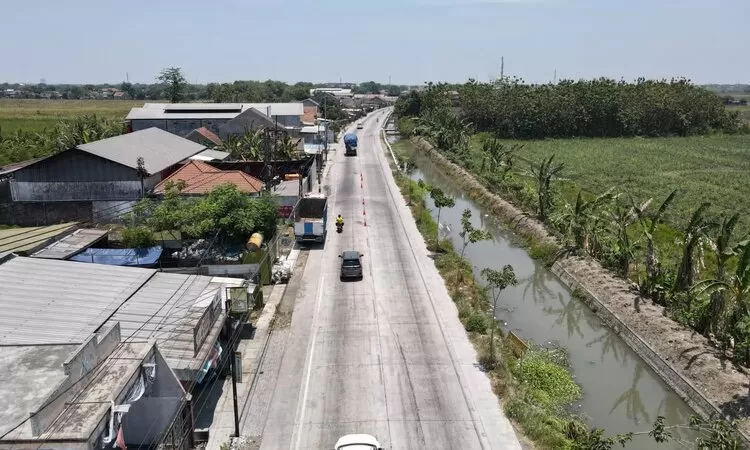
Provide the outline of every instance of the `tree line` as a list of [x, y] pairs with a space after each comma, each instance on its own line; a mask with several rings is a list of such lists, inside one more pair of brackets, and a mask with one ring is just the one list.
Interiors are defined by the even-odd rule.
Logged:
[[[472, 80], [462, 85], [433, 85], [431, 93], [441, 92], [448, 102], [452, 97], [459, 117], [472, 123], [477, 131], [489, 131], [499, 138], [528, 139], [582, 137], [677, 136], [702, 134], [714, 131], [735, 132], [743, 127], [738, 113], [726, 110], [721, 98], [714, 93], [694, 85], [687, 79], [657, 80], [639, 79], [632, 83], [603, 78], [592, 80], [564, 80], [554, 84], [525, 84], [521, 79], [505, 78], [493, 83], [480, 83]], [[420, 102], [424, 101], [423, 94], [413, 93], [402, 102], [400, 114], [420, 115]]]
[[[665, 307], [672, 318], [704, 335], [737, 364], [750, 365], [750, 236], [739, 232], [740, 214], [715, 214], [708, 203], [696, 204], [691, 215], [669, 233], [677, 235], [676, 241], [658, 237], [663, 228], [664, 216], [680, 193], [676, 190], [665, 198], [637, 199], [615, 186], [606, 192], [593, 195], [579, 191], [574, 202], [567, 202], [560, 189], [568, 169], [553, 156], [540, 161], [527, 160], [518, 154], [521, 145], [509, 146], [490, 136], [482, 143], [481, 158], [473, 157], [469, 151], [470, 123], [450, 111], [449, 96], [444, 95], [445, 87], [432, 85], [424, 92], [400, 100], [396, 107], [402, 133], [424, 137], [449, 159], [471, 171], [488, 189], [533, 214], [561, 239], [563, 250], [546, 255], [549, 262], [568, 255], [592, 256], [621, 277], [631, 281], [640, 294]], [[677, 245], [678, 256], [672, 260], [666, 257]]]

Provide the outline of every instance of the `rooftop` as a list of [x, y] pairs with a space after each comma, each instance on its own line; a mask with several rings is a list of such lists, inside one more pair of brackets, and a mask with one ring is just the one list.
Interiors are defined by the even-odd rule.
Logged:
[[155, 340], [172, 370], [196, 371], [201, 367], [220, 331], [223, 288], [229, 283], [209, 276], [161, 273], [153, 269], [125, 267], [36, 258], [16, 257], [0, 264], [0, 310], [4, 311], [0, 319], [0, 346], [80, 345], [96, 331], [118, 323], [122, 339]]
[[[40, 435], [33, 432], [33, 420], [25, 420], [48, 405], [59, 395], [56, 391], [68, 377], [65, 372], [64, 363], [80, 348], [74, 345], [60, 346], [38, 346], [0, 347], [0, 360], [5, 368], [14, 368], [14, 370], [0, 370], [0, 395], [10, 400], [9, 407], [0, 409], [0, 436], [7, 434], [0, 441], [27, 440], [53, 441], [58, 440], [88, 440], [91, 434], [108, 414], [111, 405], [110, 401], [126, 388], [140, 369], [142, 363], [154, 347], [154, 343], [128, 343], [121, 346], [98, 366], [91, 379], [86, 381], [74, 403], [66, 403], [59, 415], [52, 412], [52, 417], [44, 417], [46, 413], [39, 414], [44, 424], [53, 421], [54, 427]], [[69, 391], [71, 396], [76, 394], [76, 387]], [[9, 433], [17, 424], [22, 424]]]
[[3, 229], [0, 230], [0, 253], [17, 253], [22, 254], [31, 253], [40, 249], [62, 237], [67, 235], [77, 228], [76, 222], [70, 222], [62, 224], [38, 227], [26, 227]]
[[133, 268], [36, 258], [16, 257], [0, 264], [0, 308], [3, 312], [0, 318], [0, 345], [80, 344], [103, 324], [124, 302], [147, 282], [156, 271], [149, 269]]
[[154, 127], [85, 144], [79, 145], [77, 149], [118, 163], [137, 170], [137, 157], [143, 157], [146, 170], [150, 174], [154, 174], [205, 150], [206, 147], [163, 130]]
[[191, 157], [190, 159], [194, 160], [203, 161], [220, 161], [224, 160], [229, 157], [230, 153], [216, 150], [209, 149]]
[[209, 192], [216, 187], [220, 185], [229, 183], [235, 185], [242, 192], [253, 194], [260, 192], [263, 188], [263, 182], [239, 170], [221, 170], [200, 161], [191, 160], [167, 178], [155, 186], [154, 191], [155, 194], [164, 194], [166, 189], [166, 184], [170, 182], [185, 181], [186, 187], [182, 190], [182, 194], [189, 195], [201, 195]]
[[211, 119], [231, 119], [248, 109], [253, 108], [267, 116], [301, 116], [304, 112], [302, 102], [295, 103], [181, 103], [177, 104], [163, 103], [146, 103], [140, 108], [132, 108], [125, 120], [175, 119], [192, 119], [196, 118]]
[[30, 256], [38, 258], [55, 259], [67, 259], [83, 251], [99, 241], [108, 235], [108, 230], [96, 229], [77, 229], [70, 234], [32, 254]]
[[189, 139], [194, 133], [200, 135], [218, 147], [222, 144], [222, 140], [214, 133], [205, 127], [200, 127], [190, 132], [186, 138]]

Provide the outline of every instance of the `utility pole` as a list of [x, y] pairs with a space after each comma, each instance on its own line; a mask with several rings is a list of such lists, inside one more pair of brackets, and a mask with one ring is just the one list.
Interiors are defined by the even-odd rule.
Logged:
[[504, 80], [504, 56], [501, 56], [501, 72], [500, 76], [501, 80]]
[[233, 398], [234, 422], [234, 437], [240, 437], [239, 426], [239, 415], [237, 401], [237, 387], [236, 383], [237, 379], [237, 368], [235, 362], [235, 340], [233, 336], [235, 332], [232, 327], [231, 310], [231, 299], [227, 299], [225, 304], [226, 312], [226, 321], [229, 339], [228, 340], [230, 348], [229, 355], [231, 367]]
[[556, 81], [557, 77], [556, 76], [556, 68], [554, 71], [553, 82], [553, 84], [557, 84]]

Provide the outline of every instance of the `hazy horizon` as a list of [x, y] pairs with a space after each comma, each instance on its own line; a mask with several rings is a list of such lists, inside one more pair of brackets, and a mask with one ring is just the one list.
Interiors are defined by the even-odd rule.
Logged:
[[602, 77], [620, 79], [685, 77], [697, 84], [750, 84], [750, 59], [741, 56], [747, 52], [746, 21], [750, 14], [750, 3], [746, 0], [720, 0], [710, 3], [695, 0], [611, 1], [606, 4], [592, 0], [384, 0], [375, 6], [331, 0], [322, 5], [294, 0], [274, 5], [229, 0], [216, 9], [194, 0], [154, 2], [131, 0], [126, 11], [118, 4], [78, 0], [74, 4], [52, 3], [41, 0], [6, 0], [5, 9], [11, 17], [0, 30], [0, 49], [9, 63], [0, 68], [0, 80], [11, 83], [86, 84], [119, 83], [129, 78], [133, 83], [153, 83], [159, 71], [166, 66], [181, 66], [191, 84], [272, 79], [287, 82], [376, 82], [418, 86], [427, 81], [465, 82], [470, 78], [486, 81], [499, 76], [501, 55], [505, 58], [504, 75], [520, 77], [530, 83], [543, 83], [558, 79], [588, 79]]

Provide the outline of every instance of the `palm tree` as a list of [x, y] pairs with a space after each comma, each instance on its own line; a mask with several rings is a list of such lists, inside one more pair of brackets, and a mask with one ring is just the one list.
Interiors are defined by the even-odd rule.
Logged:
[[[696, 273], [702, 261], [700, 256], [696, 260], [696, 252], [701, 249], [708, 239], [708, 233], [716, 226], [715, 222], [711, 221], [706, 214], [711, 205], [707, 202], [700, 205], [693, 213], [683, 233], [684, 237], [682, 241], [682, 256], [673, 288], [673, 292], [688, 292], [693, 285]], [[691, 303], [691, 299], [688, 297], [688, 311], [690, 311]]]
[[[713, 319], [718, 323], [726, 323], [725, 330], [730, 333], [734, 332], [750, 312], [750, 244], [746, 241], [738, 246], [739, 259], [734, 273], [726, 279], [710, 279], [699, 282], [692, 289], [697, 295], [706, 294], [710, 295], [716, 292], [720, 292], [724, 295], [722, 302], [716, 305], [721, 307], [717, 314], [718, 318]], [[745, 350], [744, 361], [750, 361], [750, 346], [744, 345]], [[746, 333], [742, 333], [743, 340], [747, 339]]]

